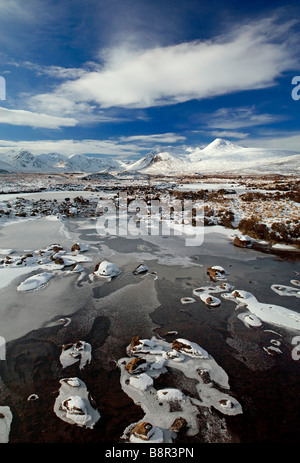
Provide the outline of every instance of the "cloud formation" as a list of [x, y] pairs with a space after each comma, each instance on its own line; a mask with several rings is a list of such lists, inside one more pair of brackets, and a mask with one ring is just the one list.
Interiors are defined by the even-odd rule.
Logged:
[[163, 134], [139, 135], [130, 136], [124, 137], [120, 137], [120, 139], [123, 143], [125, 141], [129, 142], [133, 141], [138, 143], [139, 142], [147, 144], [148, 143], [152, 144], [157, 143], [164, 143], [171, 144], [176, 143], [180, 141], [183, 142], [186, 138], [185, 136], [176, 134], [174, 133], [165, 133]]
[[243, 128], [252, 127], [270, 124], [278, 122], [284, 119], [284, 117], [272, 114], [264, 113], [259, 114], [254, 106], [249, 106], [245, 107], [231, 108], [233, 107], [220, 108], [216, 111], [212, 113], [203, 115], [203, 120], [205, 120], [205, 124], [210, 128], [225, 129], [233, 130]]
[[0, 123], [2, 123], [19, 126], [29, 126], [35, 128], [41, 128], [58, 129], [61, 127], [71, 127], [76, 125], [77, 123], [76, 119], [72, 118], [67, 118], [49, 115], [47, 114], [31, 112], [31, 111], [11, 109], [0, 107]]
[[[203, 99], [245, 90], [260, 89], [275, 85], [277, 79], [281, 74], [297, 65], [297, 59], [294, 54], [295, 47], [290, 45], [297, 40], [293, 30], [294, 22], [278, 25], [272, 17], [233, 30], [230, 34], [207, 42], [195, 41], [182, 43], [175, 45], [142, 50], [130, 50], [120, 47], [106, 53], [104, 66], [91, 72], [87, 70], [78, 78], [66, 80], [55, 88], [54, 93], [56, 99], [67, 99], [77, 104], [88, 103], [95, 104], [104, 109], [112, 107], [144, 108], [174, 104], [194, 99]], [[35, 103], [41, 105], [49, 97], [45, 94], [36, 97]], [[62, 73], [60, 68], [60, 78]]]
[[49, 153], [54, 152], [70, 156], [74, 154], [90, 154], [108, 156], [114, 156], [122, 158], [139, 154], [142, 150], [149, 151], [149, 144], [155, 140], [156, 142], [169, 144], [174, 143], [179, 140], [183, 140], [185, 138], [169, 133], [166, 134], [159, 134], [147, 136], [140, 136], [124, 137], [109, 139], [86, 139], [78, 140], [70, 139], [48, 140], [22, 140], [18, 141], [4, 140], [0, 140], [0, 154], [12, 150], [26, 149], [33, 154]]

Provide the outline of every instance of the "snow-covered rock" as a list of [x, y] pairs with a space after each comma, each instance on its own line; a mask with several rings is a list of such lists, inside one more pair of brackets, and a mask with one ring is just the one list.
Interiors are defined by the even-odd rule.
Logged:
[[168, 402], [179, 401], [179, 402], [185, 399], [184, 395], [179, 389], [175, 388], [165, 388], [157, 391], [157, 396], [159, 401], [164, 401]]
[[136, 376], [132, 376], [129, 380], [130, 385], [134, 387], [143, 391], [144, 391], [153, 385], [153, 380], [150, 376], [145, 373], [141, 373], [140, 375]]
[[246, 327], [260, 327], [262, 326], [262, 322], [261, 321], [258, 317], [253, 314], [249, 313], [243, 313], [238, 315], [238, 318], [242, 320]]
[[196, 302], [194, 298], [188, 297], [185, 297], [181, 298], [181, 303], [184, 304], [188, 304]]
[[10, 407], [6, 406], [0, 406], [0, 443], [8, 443], [9, 441], [9, 437], [13, 416]]
[[89, 246], [84, 243], [76, 243], [72, 246], [71, 251], [74, 252], [85, 252], [89, 250]]
[[100, 262], [96, 267], [94, 271], [94, 275], [98, 277], [106, 278], [110, 278], [114, 277], [118, 275], [122, 272], [120, 268], [114, 263], [105, 260], [105, 261]]
[[31, 276], [21, 283], [17, 288], [18, 291], [23, 292], [35, 290], [44, 287], [52, 277], [53, 275], [50, 273], [44, 272], [39, 274]]
[[197, 344], [188, 340], [182, 338], [178, 338], [172, 342], [172, 349], [189, 356], [199, 358], [206, 358], [208, 357], [208, 353], [202, 348]]
[[294, 296], [298, 298], [300, 298], [300, 288], [298, 287], [292, 287], [287, 285], [283, 285], [273, 284], [271, 287], [273, 291], [282, 296]]
[[200, 294], [200, 298], [207, 306], [212, 307], [216, 307], [222, 304], [220, 299], [210, 295], [209, 293], [205, 293], [205, 292]]
[[138, 357], [139, 358], [134, 358], [127, 363], [125, 369], [131, 374], [136, 374], [144, 372], [148, 367], [148, 366], [147, 362], [143, 359]]
[[133, 274], [139, 274], [148, 272], [148, 267], [144, 264], [140, 264], [133, 270]]
[[265, 303], [258, 301], [255, 296], [251, 293], [246, 291], [240, 290], [236, 290], [231, 293], [226, 293], [221, 296], [225, 298], [236, 302], [242, 306], [244, 306], [261, 321], [294, 330], [300, 330], [300, 314], [294, 311], [284, 307], [277, 305]]
[[84, 341], [79, 341], [72, 344], [72, 343], [62, 346], [62, 351], [60, 357], [60, 362], [63, 368], [65, 368], [79, 361], [79, 368], [82, 369], [89, 363], [91, 362], [91, 356], [92, 348], [90, 344]]
[[60, 380], [60, 385], [59, 394], [54, 403], [54, 411], [59, 418], [70, 424], [75, 424], [81, 427], [92, 429], [97, 421], [100, 419], [100, 413], [91, 404], [91, 398], [84, 382], [76, 377], [74, 378], [65, 378]]
[[211, 280], [215, 281], [220, 280], [224, 280], [229, 273], [221, 266], [220, 266], [214, 265], [216, 266], [209, 266], [207, 269], [207, 275], [209, 275]]
[[133, 443], [163, 443], [163, 433], [162, 429], [147, 422], [140, 422], [132, 429], [129, 440]]
[[252, 239], [247, 235], [238, 235], [233, 238], [233, 242], [234, 246], [243, 248], [250, 247], [252, 243]]
[[[182, 380], [176, 388], [176, 375], [171, 385], [157, 390], [155, 380], [151, 386], [146, 388], [140, 387], [143, 383], [140, 379], [142, 375], [131, 375], [126, 366], [133, 360], [129, 358], [122, 358], [117, 361], [121, 372], [120, 380], [122, 389], [143, 409], [145, 415], [141, 423], [127, 426], [121, 439], [131, 442], [152, 441], [153, 428], [159, 427], [160, 442], [173, 443], [174, 432], [185, 429], [188, 436], [196, 435], [199, 430], [199, 406], [214, 407], [225, 415], [236, 415], [242, 412], [242, 407], [235, 398], [224, 393], [224, 389], [229, 389], [228, 377], [226, 373], [213, 358], [195, 343], [180, 338], [171, 344], [161, 339], [153, 338], [149, 340], [144, 340], [140, 343], [140, 337], [134, 337], [126, 350], [128, 354], [132, 356], [132, 347], [149, 343], [148, 351], [144, 352], [133, 353], [141, 361], [147, 363], [147, 375], [154, 379], [172, 370], [179, 370], [185, 377], [185, 382], [191, 380], [199, 396], [186, 394], [181, 391]], [[131, 380], [136, 377], [137, 379], [136, 388]], [[222, 392], [214, 386], [216, 384], [222, 387]], [[204, 381], [204, 372], [210, 381]], [[181, 352], [171, 347], [179, 348]]]

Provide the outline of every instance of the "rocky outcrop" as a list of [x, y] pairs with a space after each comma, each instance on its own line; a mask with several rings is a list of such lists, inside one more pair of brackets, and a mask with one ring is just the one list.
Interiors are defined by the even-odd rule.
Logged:
[[148, 272], [148, 268], [145, 264], [141, 264], [139, 265], [133, 270], [133, 274], [138, 275], [136, 274], [140, 274], [147, 273]]
[[121, 269], [115, 264], [105, 260], [95, 266], [94, 272], [93, 272], [95, 276], [99, 277], [108, 278], [108, 279], [116, 276], [120, 274], [121, 273]]
[[153, 427], [151, 423], [147, 422], [141, 422], [137, 424], [131, 432], [134, 436], [145, 441], [148, 441], [153, 434]]
[[130, 374], [134, 374], [142, 372], [146, 370], [147, 366], [147, 364], [144, 359], [138, 357], [133, 359], [127, 364], [125, 368]]
[[179, 417], [175, 419], [170, 428], [170, 430], [171, 430], [177, 433], [186, 429], [187, 425], [187, 421], [182, 417]]
[[60, 380], [60, 385], [59, 394], [55, 400], [54, 411], [59, 418], [70, 424], [92, 429], [101, 416], [98, 410], [91, 404], [95, 405], [94, 401], [86, 387], [85, 383], [80, 379], [76, 377], [71, 378], [64, 378]]
[[235, 246], [244, 248], [249, 247], [250, 247], [252, 243], [252, 241], [250, 237], [246, 235], [241, 235], [243, 236], [235, 236], [233, 240], [234, 247]]
[[224, 268], [220, 266], [209, 266], [207, 269], [207, 273], [212, 281], [222, 280], [225, 279], [227, 274], [228, 274]]
[[172, 350], [180, 352], [180, 353], [194, 357], [206, 358], [208, 357], [208, 353], [197, 344], [187, 340], [180, 338], [179, 339], [175, 339], [172, 343]]
[[75, 344], [71, 343], [62, 345], [62, 352], [60, 356], [60, 362], [64, 368], [65, 368], [79, 361], [79, 369], [83, 369], [87, 363], [88, 365], [91, 361], [91, 351], [92, 349], [90, 344], [84, 341], [77, 341]]

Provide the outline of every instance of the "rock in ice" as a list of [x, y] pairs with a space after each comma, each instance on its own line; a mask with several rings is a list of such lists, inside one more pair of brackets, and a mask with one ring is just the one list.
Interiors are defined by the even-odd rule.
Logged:
[[45, 286], [50, 279], [54, 276], [50, 273], [45, 272], [35, 275], [34, 275], [28, 278], [17, 287], [17, 291], [24, 292], [38, 289]]
[[94, 271], [94, 275], [98, 277], [109, 278], [115, 277], [121, 273], [121, 269], [115, 264], [105, 260], [96, 265], [96, 267]]

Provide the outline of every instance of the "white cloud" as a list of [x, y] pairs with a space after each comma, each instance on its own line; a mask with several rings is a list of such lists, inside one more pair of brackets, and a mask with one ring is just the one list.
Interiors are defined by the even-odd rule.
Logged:
[[74, 154], [95, 154], [112, 156], [116, 156], [121, 158], [138, 154], [144, 150], [149, 151], [149, 143], [166, 143], [170, 144], [185, 140], [185, 137], [171, 133], [164, 134], [140, 135], [101, 140], [91, 139], [76, 140], [70, 139], [48, 140], [38, 140], [32, 141], [24, 140], [18, 141], [0, 140], [0, 154], [9, 150], [14, 150], [25, 149], [29, 151], [33, 154], [37, 154], [55, 152], [70, 156]]
[[0, 11], [1, 17], [5, 20], [11, 20], [22, 19], [22, 21], [31, 21], [35, 17], [38, 5], [36, 0], [30, 0], [25, 3], [18, 0], [0, 0]]
[[36, 111], [46, 113], [55, 117], [61, 117], [62, 115], [66, 118], [75, 118], [81, 126], [91, 125], [97, 123], [108, 123], [120, 122], [124, 120], [130, 120], [130, 116], [126, 116], [114, 113], [109, 110], [104, 111], [98, 108], [98, 106], [84, 101], [75, 101], [66, 95], [55, 92], [51, 93], [39, 94], [32, 97], [25, 96], [27, 107], [34, 112]]
[[33, 63], [29, 61], [26, 61], [22, 63], [17, 63], [11, 62], [12, 65], [21, 66], [36, 72], [39, 75], [47, 75], [56, 79], [72, 79], [79, 78], [84, 75], [86, 71], [82, 68], [65, 68], [61, 66], [53, 66], [55, 65], [48, 66], [44, 66]]
[[[54, 92], [58, 99], [64, 98], [77, 103], [90, 102], [104, 108], [114, 107], [143, 108], [182, 102], [194, 99], [202, 99], [250, 89], [260, 89], [275, 85], [276, 79], [285, 71], [296, 67], [298, 63], [294, 55], [296, 46], [289, 46], [297, 40], [292, 30], [294, 23], [279, 24], [272, 18], [259, 21], [232, 31], [229, 36], [222, 36], [208, 42], [193, 41], [165, 47], [160, 47], [144, 50], [128, 50], [123, 46], [106, 53], [106, 61], [102, 68], [86, 72], [77, 79], [67, 80], [57, 87]], [[47, 95], [39, 95], [40, 105]]]
[[271, 149], [288, 150], [294, 151], [300, 154], [300, 132], [294, 133], [280, 133], [280, 132], [276, 135], [275, 131], [273, 134], [259, 136], [254, 138], [250, 137], [246, 140], [247, 146], [265, 148]]
[[7, 109], [7, 108], [0, 107], [0, 123], [21, 126], [29, 126], [35, 128], [44, 128], [57, 129], [61, 127], [68, 126], [75, 126], [78, 122], [73, 118], [67, 118], [59, 117], [41, 113], [37, 113], [24, 110]]
[[163, 134], [142, 135], [138, 135], [123, 137], [120, 138], [120, 141], [126, 141], [130, 142], [130, 141], [146, 143], [146, 144], [151, 143], [151, 144], [156, 143], [170, 143], [168, 144], [176, 143], [179, 141], [183, 141], [187, 138], [184, 136], [178, 135], [174, 133], [165, 133]]
[[242, 139], [246, 138], [249, 134], [244, 132], [239, 132], [227, 130], [216, 130], [207, 132], [206, 133], [214, 137], [219, 138], [226, 138], [230, 139], [233, 138], [238, 139]]

